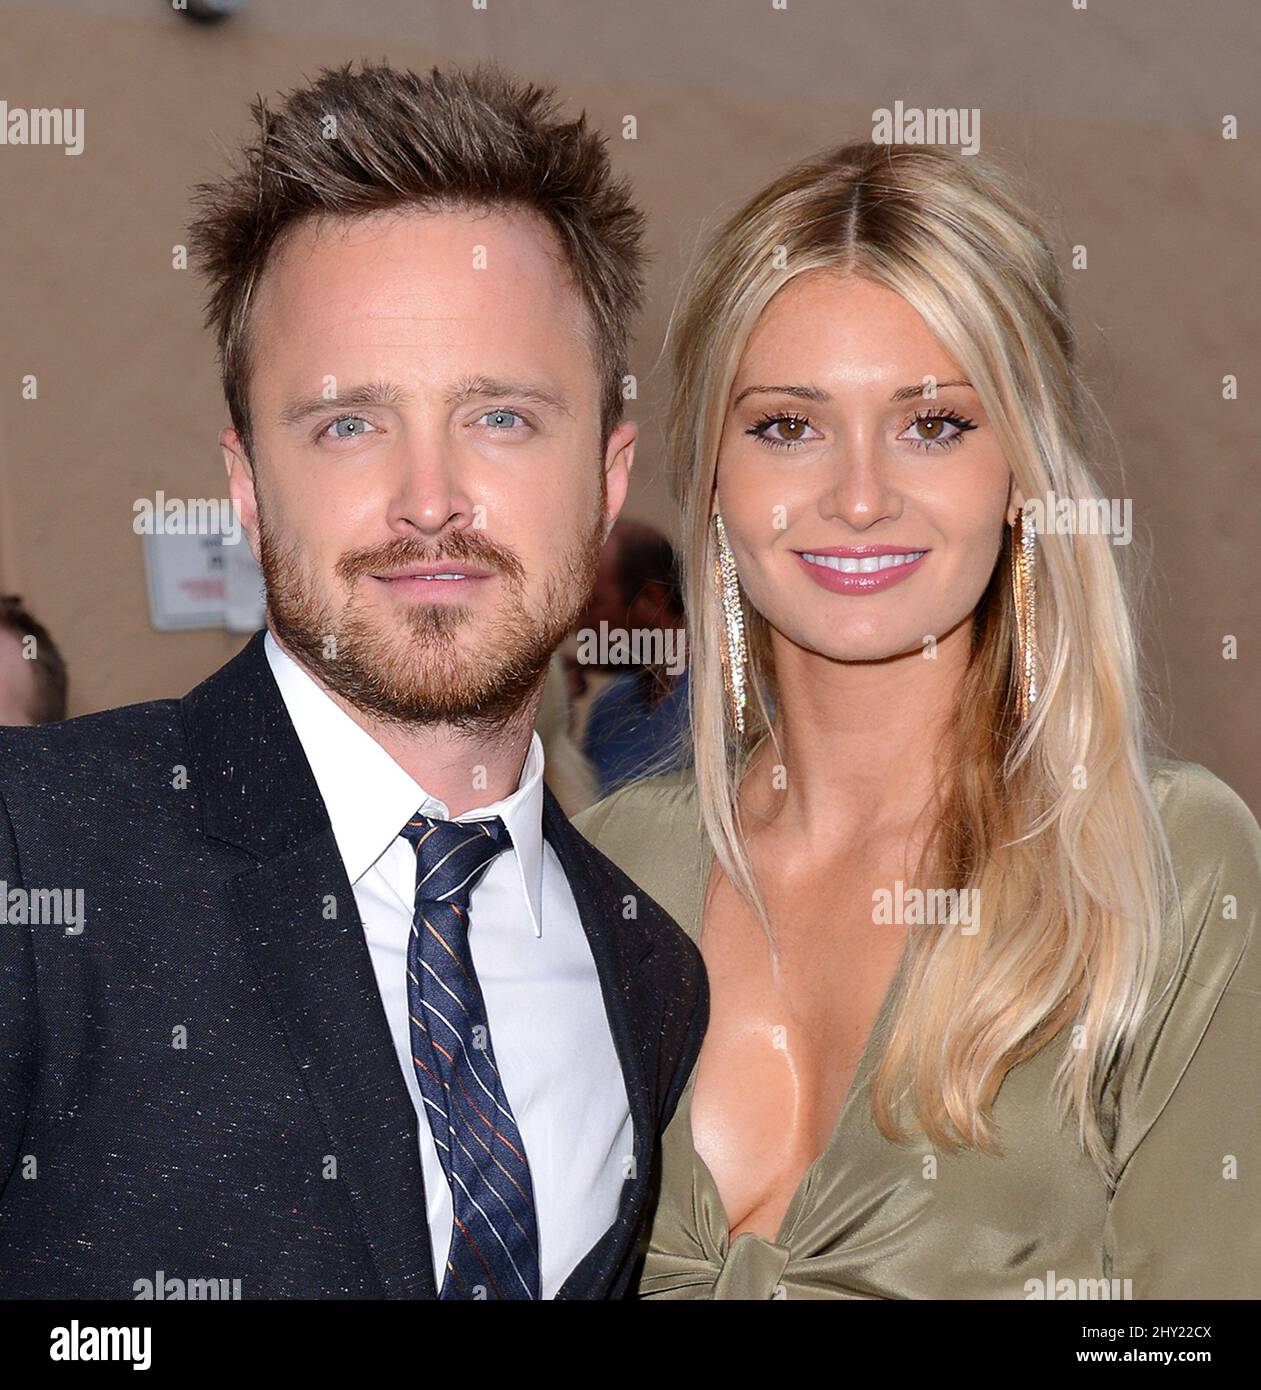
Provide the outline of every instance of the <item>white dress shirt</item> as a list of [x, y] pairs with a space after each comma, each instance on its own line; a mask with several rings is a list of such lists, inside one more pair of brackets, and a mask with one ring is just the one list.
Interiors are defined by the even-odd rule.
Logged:
[[[633, 1128], [625, 1089], [592, 956], [567, 877], [542, 833], [543, 747], [535, 732], [515, 791], [502, 800], [465, 812], [459, 821], [501, 816], [513, 846], [495, 858], [473, 890], [469, 908], [471, 953], [484, 997], [496, 1062], [525, 1147], [534, 1191], [539, 1235], [542, 1298], [550, 1298], [614, 1220], [633, 1148]], [[406, 982], [406, 958], [414, 905], [417, 854], [399, 832], [417, 813], [450, 820], [448, 808], [427, 792], [288, 655], [268, 631], [264, 643], [267, 659], [322, 796], [357, 905], [398, 1060], [415, 1109], [436, 1281], [441, 1290], [452, 1231], [452, 1197], [423, 1106], [412, 1058]]]

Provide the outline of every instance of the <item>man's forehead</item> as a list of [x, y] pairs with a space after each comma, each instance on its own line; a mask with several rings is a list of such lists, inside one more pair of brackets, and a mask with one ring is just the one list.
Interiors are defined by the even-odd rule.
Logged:
[[276, 251], [257, 289], [251, 313], [253, 335], [272, 351], [313, 348], [330, 357], [341, 347], [369, 342], [384, 349], [450, 349], [490, 342], [522, 352], [564, 338], [588, 355], [591, 349], [590, 316], [556, 246], [554, 235], [538, 216], [523, 212], [461, 209], [353, 219], [323, 219], [341, 224], [330, 231], [323, 225], [299, 226]]
[[497, 287], [529, 270], [531, 286], [541, 291], [577, 293], [555, 233], [541, 216], [526, 208], [392, 209], [363, 215], [307, 217], [283, 234], [270, 256], [258, 287], [259, 296], [278, 286], [290, 292], [310, 279], [318, 283], [342, 270], [350, 277], [362, 272], [394, 280], [396, 287], [414, 278], [417, 294], [437, 276], [441, 284]]

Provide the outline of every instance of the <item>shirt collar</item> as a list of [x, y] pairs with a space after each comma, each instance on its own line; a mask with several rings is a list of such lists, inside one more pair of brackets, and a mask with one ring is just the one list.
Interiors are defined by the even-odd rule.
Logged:
[[[419, 814], [451, 820], [446, 804], [426, 792], [275, 640], [269, 628], [263, 641], [267, 660], [319, 788], [348, 877], [353, 886], [390, 847], [407, 821]], [[543, 805], [543, 746], [536, 730], [532, 736], [516, 790], [498, 801], [468, 811], [455, 818], [462, 821], [500, 816], [509, 832], [534, 935], [542, 935]]]

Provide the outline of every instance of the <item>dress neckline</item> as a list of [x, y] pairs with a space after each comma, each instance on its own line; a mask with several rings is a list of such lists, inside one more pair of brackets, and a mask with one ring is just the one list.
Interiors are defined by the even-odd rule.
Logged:
[[[692, 1099], [699, 1061], [693, 1067], [677, 1107], [680, 1121], [685, 1126], [694, 1161], [696, 1179], [708, 1186], [716, 1210], [722, 1214], [723, 1238], [727, 1254], [734, 1243], [747, 1237], [785, 1250], [805, 1207], [806, 1199], [819, 1166], [838, 1149], [849, 1129], [849, 1113], [860, 1093], [865, 1092], [867, 1079], [874, 1065], [877, 1047], [883, 1040], [894, 998], [900, 986], [908, 954], [905, 949], [893, 973], [829, 1136], [802, 1176], [789, 1202], [774, 1240], [753, 1231], [742, 1232], [733, 1239], [730, 1233], [730, 1217], [711, 1171], [696, 1147], [691, 1120]], [[705, 900], [715, 858], [713, 846], [702, 824], [700, 828], [701, 845], [699, 886], [692, 905], [690, 926], [692, 938], [700, 949]]]

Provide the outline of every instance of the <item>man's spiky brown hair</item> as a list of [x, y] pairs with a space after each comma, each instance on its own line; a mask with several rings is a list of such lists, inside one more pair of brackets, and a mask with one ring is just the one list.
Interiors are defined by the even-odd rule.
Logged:
[[642, 299], [643, 216], [632, 202], [627, 181], [612, 175], [604, 139], [586, 125], [585, 112], [570, 122], [560, 119], [553, 90], [515, 81], [494, 66], [434, 69], [425, 77], [384, 64], [364, 63], [356, 73], [350, 64], [322, 70], [313, 84], [289, 92], [277, 110], [259, 96], [250, 107], [259, 130], [239, 169], [219, 180], [195, 186], [189, 240], [192, 256], [211, 284], [205, 320], [217, 339], [222, 384], [231, 420], [249, 456], [254, 452], [247, 392], [251, 369], [249, 316], [258, 283], [282, 236], [310, 216], [357, 216], [385, 210], [519, 207], [546, 218], [590, 315], [601, 388], [601, 417], [605, 439], [621, 418], [630, 325]]

